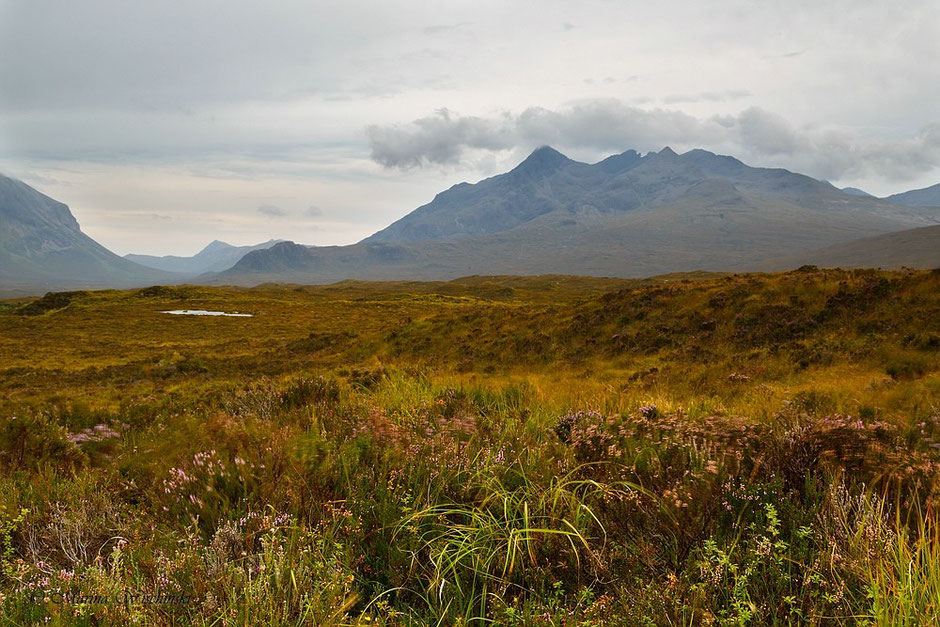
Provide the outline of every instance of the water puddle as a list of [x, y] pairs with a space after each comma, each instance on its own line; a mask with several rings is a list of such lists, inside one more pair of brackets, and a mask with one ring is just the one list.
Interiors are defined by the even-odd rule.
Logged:
[[169, 311], [163, 311], [162, 313], [177, 315], [209, 316], [243, 317], [252, 317], [252, 314], [238, 313], [230, 313], [219, 311], [195, 310], [171, 310]]

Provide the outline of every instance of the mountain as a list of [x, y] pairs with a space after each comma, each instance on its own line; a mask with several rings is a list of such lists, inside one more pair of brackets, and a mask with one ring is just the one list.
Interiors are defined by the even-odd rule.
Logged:
[[940, 223], [940, 209], [906, 206], [844, 192], [827, 183], [788, 170], [751, 167], [734, 158], [696, 149], [680, 155], [668, 148], [642, 156], [631, 150], [594, 164], [573, 161], [550, 147], [541, 147], [511, 171], [471, 184], [461, 182], [359, 244], [292, 251], [289, 259], [284, 253], [288, 247], [251, 252], [227, 271], [204, 279], [211, 282], [249, 284], [271, 281], [319, 283], [348, 278], [373, 279], [445, 279], [474, 274], [574, 274], [631, 277], [696, 270], [736, 271], [758, 268], [768, 261], [866, 238]]
[[[593, 165], [573, 161], [549, 147], [541, 147], [510, 172], [471, 185], [463, 183], [437, 195], [432, 201], [364, 240], [403, 243], [427, 240], [458, 239], [501, 232], [522, 227], [553, 225], [590, 227], [602, 223], [606, 228], [654, 210], [664, 216], [670, 208], [681, 206], [694, 212], [694, 206], [748, 208], [748, 213], [783, 215], [794, 210], [810, 210], [814, 216], [798, 216], [815, 220], [827, 228], [818, 234], [823, 241], [834, 222], [863, 236], [915, 225], [924, 213], [906, 211], [883, 201], [847, 194], [827, 183], [781, 169], [752, 168], [733, 158], [695, 149], [680, 156], [669, 148], [643, 156], [631, 150]], [[782, 232], [781, 245], [792, 245]]]
[[846, 187], [841, 189], [841, 191], [847, 194], [863, 197], [873, 197], [873, 195], [861, 189], [853, 187]]
[[49, 197], [20, 181], [0, 175], [0, 287], [5, 291], [86, 287], [125, 287], [173, 281], [174, 275], [138, 265], [111, 252], [83, 233], [68, 206]]
[[254, 252], [244, 255], [237, 264], [241, 272], [268, 273], [289, 272], [298, 267], [304, 266], [316, 258], [315, 248], [299, 245], [289, 241], [282, 241], [266, 249], [258, 249], [265, 252]]
[[940, 207], [940, 183], [929, 187], [897, 194], [888, 197], [884, 200], [897, 204], [915, 207]]
[[232, 266], [247, 253], [256, 250], [268, 248], [281, 241], [273, 239], [266, 242], [251, 246], [234, 246], [216, 239], [195, 255], [187, 257], [179, 256], [157, 256], [133, 254], [127, 254], [124, 258], [144, 266], [165, 271], [194, 275], [225, 270]]
[[[585, 185], [598, 182], [604, 175], [600, 172], [591, 180], [584, 180], [587, 172], [576, 163], [550, 147], [542, 147], [533, 152], [527, 159], [507, 174], [493, 178], [476, 185], [462, 183], [436, 196], [433, 202], [423, 206], [384, 229], [367, 238], [365, 242], [404, 242], [483, 235], [516, 227], [546, 213], [563, 208], [566, 198], [559, 198], [555, 188], [561, 185], [579, 186], [574, 192], [582, 195], [586, 193]], [[575, 166], [582, 180], [567, 175], [570, 166]], [[554, 186], [545, 182], [559, 180]]]
[[825, 267], [841, 267], [845, 268], [872, 267], [895, 269], [903, 267], [920, 268], [940, 268], [940, 224], [871, 237], [770, 261], [763, 270], [785, 270], [809, 264]]

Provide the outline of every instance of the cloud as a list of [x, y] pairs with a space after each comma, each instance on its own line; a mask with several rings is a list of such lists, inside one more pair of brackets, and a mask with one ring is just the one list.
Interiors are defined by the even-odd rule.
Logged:
[[463, 165], [480, 162], [480, 153], [523, 152], [545, 144], [559, 148], [606, 153], [632, 149], [641, 151], [657, 150], [667, 145], [682, 149], [703, 148], [730, 153], [760, 165], [784, 167], [822, 178], [837, 180], [844, 177], [882, 176], [894, 180], [911, 180], [940, 166], [940, 122], [929, 125], [909, 139], [879, 141], [860, 137], [856, 131], [812, 126], [797, 127], [778, 114], [755, 106], [733, 115], [697, 117], [676, 109], [636, 107], [619, 100], [592, 100], [557, 109], [531, 107], [519, 113], [504, 113], [488, 117], [462, 116], [444, 108], [408, 124], [374, 125], [367, 128], [373, 161], [387, 168], [407, 169]]
[[737, 118], [735, 122], [742, 144], [759, 153], [769, 155], [792, 154], [799, 148], [801, 143], [799, 134], [783, 117], [759, 108], [750, 108], [741, 113]]
[[708, 91], [695, 94], [674, 94], [665, 96], [662, 100], [665, 104], [694, 103], [705, 102], [724, 102], [738, 100], [749, 97], [753, 94], [747, 90], [726, 90], [722, 91]]
[[310, 218], [318, 218], [323, 216], [323, 210], [319, 207], [315, 205], [310, 205], [304, 212], [303, 216]]
[[427, 35], [434, 35], [447, 33], [467, 27], [472, 24], [469, 22], [458, 22], [460, 23], [448, 24], [442, 24], [423, 27], [422, 32]]
[[265, 204], [267, 205], [262, 205], [257, 208], [257, 212], [269, 217], [277, 218], [284, 217], [288, 214], [286, 211], [278, 206]]
[[647, 110], [627, 105], [619, 101], [601, 100], [577, 104], [561, 111], [532, 106], [518, 115], [509, 114], [488, 118], [459, 116], [446, 109], [404, 125], [369, 126], [367, 130], [373, 160], [387, 168], [410, 169], [417, 167], [459, 165], [470, 150], [503, 151], [518, 148], [526, 149], [547, 144], [563, 147], [615, 150], [631, 147], [649, 150], [677, 141], [720, 141], [727, 133], [722, 124], [713, 120], [700, 120], [683, 112], [659, 109]]
[[446, 109], [440, 109], [435, 114], [417, 120], [407, 125], [373, 125], [366, 128], [371, 147], [371, 158], [384, 167], [406, 169], [428, 164], [445, 165], [456, 165], [467, 148], [493, 151], [507, 149], [513, 146], [512, 138], [505, 134], [509, 129], [502, 120], [491, 120], [475, 117], [456, 117]]

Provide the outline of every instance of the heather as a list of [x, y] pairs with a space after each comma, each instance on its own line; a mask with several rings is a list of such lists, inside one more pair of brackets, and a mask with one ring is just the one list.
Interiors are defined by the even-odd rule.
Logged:
[[[929, 624], [940, 609], [940, 542], [937, 525], [940, 460], [940, 273], [802, 270], [778, 275], [692, 275], [637, 281], [551, 277], [488, 277], [445, 283], [346, 283], [323, 287], [265, 286], [249, 290], [187, 287], [77, 293], [5, 304], [0, 310], [0, 613], [8, 624], [307, 625], [430, 624], [593, 625]], [[253, 318], [192, 318], [161, 315], [166, 308], [247, 311]]]

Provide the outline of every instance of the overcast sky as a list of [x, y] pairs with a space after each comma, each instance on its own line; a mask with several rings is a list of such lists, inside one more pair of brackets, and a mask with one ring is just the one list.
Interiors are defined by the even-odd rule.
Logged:
[[421, 2], [166, 0], [145, 3], [125, 0], [0, 0], [0, 170], [69, 205], [87, 233], [117, 253], [193, 254], [214, 238], [245, 245], [277, 237], [308, 244], [348, 244], [376, 231], [460, 181], [474, 181], [507, 170], [538, 145], [549, 144], [576, 159], [592, 162], [621, 151], [702, 148], [736, 156], [752, 165], [784, 167], [884, 195], [940, 182], [940, 1], [659, 1], [629, 0]]

